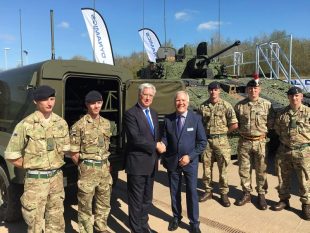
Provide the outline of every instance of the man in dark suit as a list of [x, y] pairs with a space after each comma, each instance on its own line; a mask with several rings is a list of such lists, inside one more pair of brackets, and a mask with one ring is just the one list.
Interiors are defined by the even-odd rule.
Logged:
[[132, 233], [138, 233], [153, 232], [148, 225], [148, 212], [152, 202], [154, 178], [155, 172], [157, 169], [158, 159], [157, 150], [161, 152], [165, 149], [163, 144], [158, 142], [159, 140], [159, 130], [157, 113], [152, 109], [150, 107], [156, 92], [155, 85], [144, 83], [139, 86], [138, 103], [124, 113], [124, 125], [127, 138], [126, 153], [126, 166], [128, 197], [129, 219], [129, 225]]
[[190, 221], [191, 232], [196, 233], [200, 233], [199, 224], [199, 212], [197, 188], [197, 179], [199, 155], [202, 153], [206, 146], [207, 142], [204, 128], [202, 122], [201, 116], [188, 109], [189, 99], [188, 93], [184, 91], [180, 91], [176, 93], [175, 100], [176, 112], [165, 117], [165, 122], [162, 141], [166, 147], [166, 152], [162, 157], [164, 167], [168, 170], [168, 175], [172, 207], [173, 217], [169, 224], [168, 229], [170, 231], [176, 230], [182, 218], [181, 194], [182, 180], [182, 172], [185, 176], [186, 188], [187, 215]]

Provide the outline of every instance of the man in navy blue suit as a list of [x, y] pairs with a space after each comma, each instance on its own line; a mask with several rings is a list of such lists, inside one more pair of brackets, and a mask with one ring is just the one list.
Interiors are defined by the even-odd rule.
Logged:
[[136, 105], [126, 111], [124, 115], [124, 125], [127, 138], [126, 151], [126, 165], [128, 198], [129, 220], [129, 225], [132, 233], [149, 233], [154, 232], [150, 227], [148, 223], [148, 213], [152, 202], [154, 178], [158, 163], [158, 158], [157, 151], [161, 152], [165, 150], [165, 148], [163, 144], [159, 142], [159, 129], [157, 113], [152, 109], [150, 107], [156, 92], [156, 89], [154, 85], [148, 83], [144, 83], [139, 86], [138, 101]]
[[197, 179], [199, 156], [206, 147], [207, 141], [204, 128], [202, 122], [201, 116], [188, 109], [189, 101], [189, 96], [187, 92], [183, 91], [178, 91], [175, 96], [175, 102], [176, 112], [166, 116], [164, 123], [164, 129], [162, 141], [166, 147], [166, 152], [162, 157], [163, 166], [168, 170], [168, 175], [173, 217], [169, 223], [168, 230], [173, 231], [177, 229], [182, 217], [181, 195], [182, 179], [182, 173], [184, 174], [186, 185], [186, 192], [187, 214], [190, 221], [190, 232], [195, 233], [200, 233], [199, 222], [199, 212], [197, 188]]

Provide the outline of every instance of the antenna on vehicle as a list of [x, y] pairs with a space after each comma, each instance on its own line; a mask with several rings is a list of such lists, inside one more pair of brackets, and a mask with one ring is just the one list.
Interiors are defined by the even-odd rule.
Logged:
[[164, 0], [164, 29], [165, 43], [165, 47], [167, 47], [166, 40], [166, 1]]
[[221, 11], [220, 6], [221, 8], [221, 0], [219, 0], [219, 7], [218, 11], [219, 9], [218, 15], [219, 19], [218, 17], [218, 28], [219, 32], [218, 30], [219, 38], [219, 45], [220, 47], [221, 39], [221, 29], [220, 31], [221, 25]]
[[55, 54], [54, 39], [54, 23], [53, 14], [53, 10], [50, 10], [50, 22], [51, 26], [50, 24], [51, 28], [51, 59], [54, 60], [55, 60]]

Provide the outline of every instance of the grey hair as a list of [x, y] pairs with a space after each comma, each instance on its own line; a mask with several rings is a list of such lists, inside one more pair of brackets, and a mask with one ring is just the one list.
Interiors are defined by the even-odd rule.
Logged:
[[181, 90], [182, 91], [177, 91], [175, 94], [175, 99], [174, 97], [175, 101], [177, 97], [179, 94], [185, 94], [187, 98], [188, 103], [189, 101], [189, 96], [188, 92]]
[[154, 92], [154, 97], [156, 93], [156, 88], [153, 84], [147, 83], [143, 83], [141, 84], [140, 84], [138, 88], [139, 92], [139, 94], [141, 94], [145, 88], [152, 88]]

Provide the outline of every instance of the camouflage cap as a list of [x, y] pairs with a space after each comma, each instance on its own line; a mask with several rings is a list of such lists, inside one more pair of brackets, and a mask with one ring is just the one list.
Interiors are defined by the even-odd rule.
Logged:
[[219, 82], [215, 81], [211, 82], [208, 86], [209, 91], [210, 90], [215, 89], [220, 89], [221, 87]]
[[103, 101], [102, 96], [98, 91], [93, 90], [89, 92], [88, 93], [85, 97], [85, 101], [86, 103], [90, 103], [98, 101], [102, 101], [102, 99]]
[[43, 86], [40, 86], [35, 89], [34, 88], [33, 95], [33, 100], [38, 101], [46, 99], [50, 97], [54, 97], [55, 95], [55, 89], [51, 88], [52, 87], [45, 85], [41, 85]]
[[249, 81], [246, 86], [249, 87], [256, 87], [260, 86], [260, 84], [258, 80], [255, 80], [253, 79]]
[[287, 91], [287, 95], [293, 95], [297, 94], [302, 93], [302, 89], [298, 87], [294, 86], [292, 87]]

